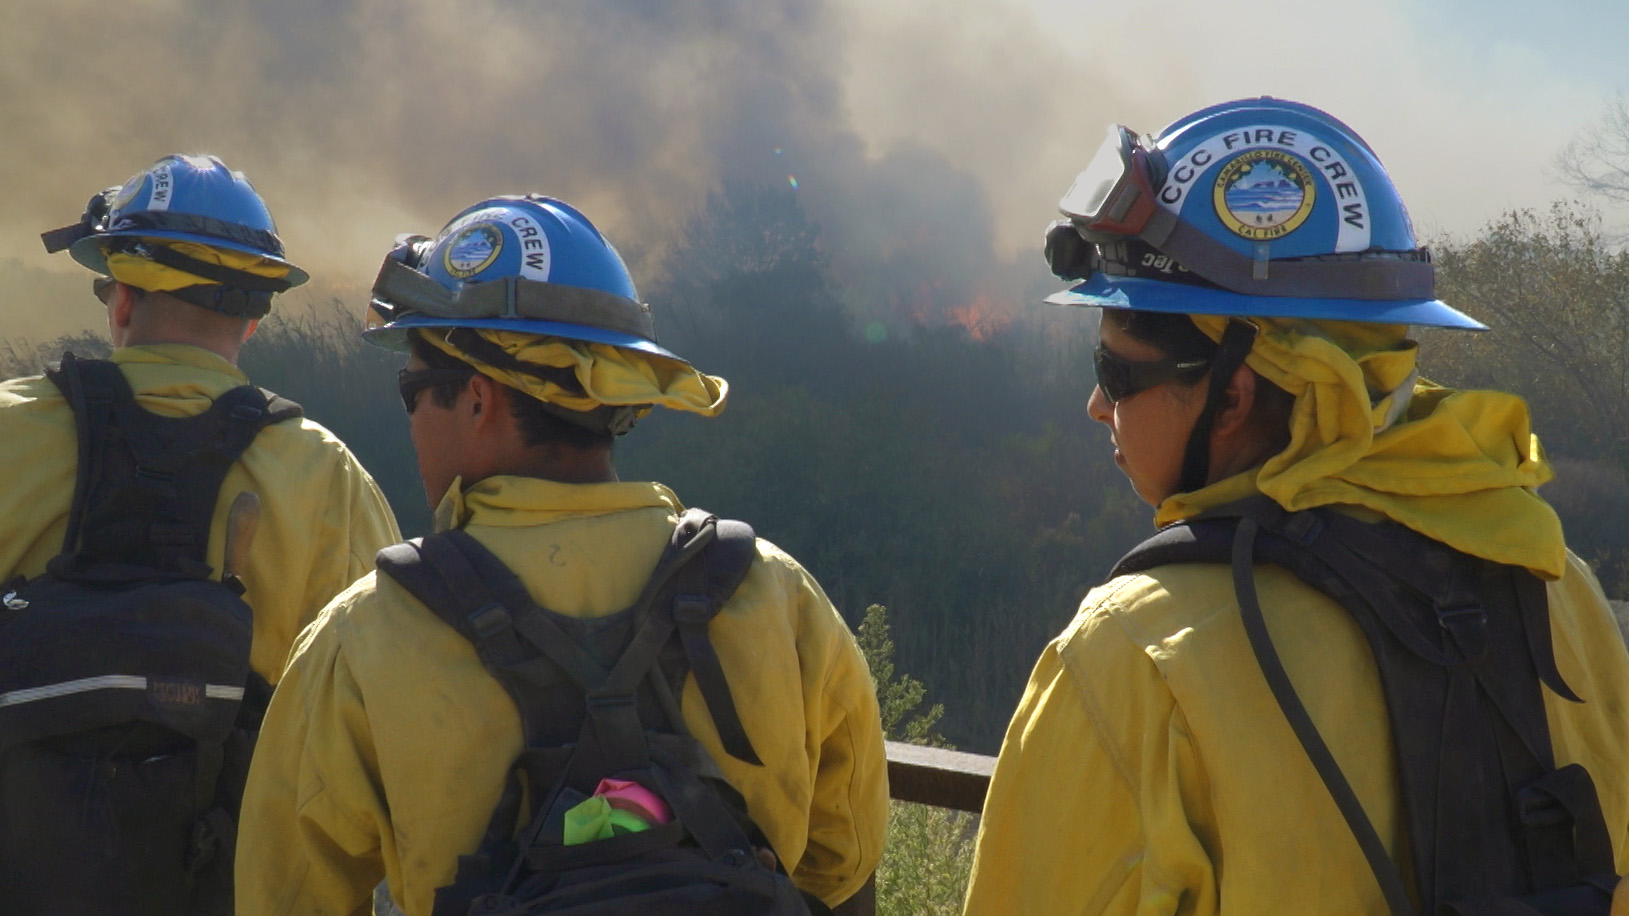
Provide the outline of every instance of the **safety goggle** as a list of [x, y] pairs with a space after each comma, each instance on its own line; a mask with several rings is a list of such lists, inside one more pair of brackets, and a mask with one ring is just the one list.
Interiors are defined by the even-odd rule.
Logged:
[[1110, 127], [1105, 141], [1083, 171], [1079, 173], [1059, 204], [1060, 210], [1069, 217], [1083, 236], [1092, 241], [1103, 242], [1140, 234], [1157, 210], [1156, 192], [1164, 182], [1166, 167], [1163, 153], [1156, 147], [1151, 148], [1125, 126], [1115, 125]]
[[409, 415], [414, 414], [419, 394], [426, 389], [446, 384], [466, 381], [475, 374], [474, 368], [430, 368], [418, 370], [404, 369], [398, 371], [398, 388], [406, 411]]
[[1207, 358], [1181, 360], [1170, 358], [1148, 361], [1132, 361], [1114, 354], [1099, 343], [1093, 356], [1097, 385], [1109, 403], [1114, 403], [1146, 390], [1156, 387], [1188, 374], [1194, 374], [1208, 367], [1211, 361]]
[[409, 314], [458, 319], [515, 318], [578, 324], [652, 341], [656, 340], [649, 308], [637, 301], [594, 289], [527, 280], [512, 276], [488, 282], [463, 284], [457, 291], [450, 291], [422, 272], [421, 265], [431, 241], [423, 236], [403, 236], [382, 265], [365, 318], [365, 329], [381, 328]]

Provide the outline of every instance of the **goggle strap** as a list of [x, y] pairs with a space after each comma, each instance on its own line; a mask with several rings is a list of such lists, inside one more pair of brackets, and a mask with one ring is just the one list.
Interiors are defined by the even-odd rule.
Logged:
[[648, 307], [631, 299], [588, 288], [515, 278], [512, 283], [495, 281], [462, 285], [456, 294], [449, 291], [437, 281], [394, 258], [386, 258], [373, 287], [373, 298], [392, 307], [393, 313], [414, 312], [437, 318], [485, 318], [508, 317], [574, 324], [618, 332], [655, 342], [654, 328]]
[[225, 286], [250, 292], [278, 293], [288, 290], [292, 284], [285, 278], [266, 277], [193, 258], [163, 244], [150, 243], [141, 245], [135, 253], [164, 266], [212, 281]]
[[283, 243], [275, 233], [221, 220], [200, 214], [166, 211], [139, 211], [119, 215], [116, 221], [99, 231], [106, 234], [139, 235], [143, 230], [175, 233], [203, 237], [196, 240], [207, 245], [210, 238], [241, 245], [267, 257], [282, 258], [284, 251]]
[[222, 285], [196, 285], [171, 291], [167, 294], [196, 306], [218, 312], [233, 317], [259, 319], [270, 313], [272, 291], [249, 291]]
[[1138, 236], [1204, 279], [1229, 291], [1246, 295], [1367, 300], [1434, 299], [1434, 268], [1426, 255], [1413, 259], [1384, 256], [1358, 256], [1353, 260], [1268, 260], [1265, 271], [1259, 270], [1257, 259], [1233, 251], [1163, 208]]
[[82, 221], [71, 225], [41, 233], [41, 238], [47, 252], [53, 254], [68, 249], [73, 243], [94, 233], [94, 227], [86, 222]]
[[1236, 319], [1229, 321], [1212, 360], [1206, 402], [1191, 431], [1185, 450], [1178, 492], [1195, 492], [1208, 484], [1210, 436], [1215, 417], [1233, 375], [1244, 362], [1252, 348], [1258, 331], [1256, 325]]

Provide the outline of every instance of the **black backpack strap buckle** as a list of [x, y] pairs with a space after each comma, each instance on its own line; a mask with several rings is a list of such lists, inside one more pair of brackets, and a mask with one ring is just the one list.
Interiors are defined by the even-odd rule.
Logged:
[[492, 602], [481, 607], [467, 617], [470, 626], [475, 635], [482, 640], [487, 640], [513, 628], [513, 618], [507, 609], [500, 603]]
[[1489, 650], [1488, 623], [1488, 612], [1480, 606], [1472, 605], [1446, 608], [1434, 608], [1439, 626], [1447, 633], [1458, 652], [1458, 664], [1474, 664], [1487, 656]]
[[1611, 873], [1614, 863], [1611, 840], [1593, 780], [1587, 769], [1575, 763], [1551, 771], [1515, 792], [1516, 816], [1528, 833], [1534, 868], [1552, 871], [1549, 875], [1534, 875], [1544, 884], [1561, 885], [1577, 880], [1580, 874]]
[[674, 619], [678, 627], [705, 626], [714, 615], [712, 603], [706, 595], [681, 594], [675, 596], [672, 604]]

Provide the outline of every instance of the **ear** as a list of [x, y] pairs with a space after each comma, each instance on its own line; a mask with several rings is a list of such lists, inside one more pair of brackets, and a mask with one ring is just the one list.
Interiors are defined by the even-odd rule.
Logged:
[[492, 432], [493, 426], [504, 414], [502, 385], [478, 371], [471, 379], [466, 390], [469, 394], [469, 417], [473, 427], [478, 432]]
[[1249, 421], [1254, 409], [1257, 392], [1257, 376], [1247, 365], [1240, 365], [1235, 371], [1228, 385], [1213, 421], [1212, 430], [1213, 441], [1229, 442], [1250, 434]]
[[112, 288], [108, 302], [109, 323], [111, 328], [122, 330], [130, 328], [136, 296], [134, 289], [121, 282], [116, 282]]
[[257, 329], [261, 319], [250, 319], [245, 327], [239, 343], [247, 342]]

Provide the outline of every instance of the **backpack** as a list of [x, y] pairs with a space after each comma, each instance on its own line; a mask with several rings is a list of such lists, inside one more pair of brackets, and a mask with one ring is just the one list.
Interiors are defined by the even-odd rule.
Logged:
[[1553, 657], [1545, 584], [1527, 570], [1474, 558], [1392, 522], [1365, 523], [1327, 507], [1289, 513], [1262, 495], [1213, 510], [1162, 530], [1121, 559], [1110, 576], [1145, 571], [1166, 563], [1229, 563], [1248, 640], [1275, 698], [1344, 817], [1380, 884], [1392, 914], [1415, 913], [1403, 879], [1294, 690], [1268, 635], [1255, 592], [1253, 563], [1275, 563], [1339, 603], [1355, 618], [1373, 650], [1390, 715], [1417, 896], [1425, 913], [1464, 916], [1606, 916], [1616, 878], [1610, 837], [1591, 776], [1579, 763], [1556, 768], [1540, 684], [1571, 702], [1584, 702], [1564, 682]]
[[[684, 725], [677, 700], [687, 673], [693, 674], [727, 752], [746, 763], [762, 765], [744, 731], [707, 625], [738, 587], [758, 552], [751, 527], [692, 509], [685, 513], [638, 599], [626, 610], [598, 619], [570, 618], [534, 604], [523, 582], [469, 534], [453, 529], [380, 551], [377, 569], [394, 579], [472, 643], [485, 666], [514, 699], [526, 737], [478, 849], [459, 860], [455, 883], [436, 891], [433, 916], [692, 914], [799, 916], [830, 913], [818, 900], [800, 893], [768, 850], [768, 844], [746, 813], [744, 801]], [[672, 819], [645, 830], [569, 845], [564, 842], [567, 812], [589, 798], [607, 777], [628, 781], [666, 802]]]
[[[0, 913], [13, 914], [76, 913], [215, 916], [232, 912], [231, 874], [236, 818], [255, 733], [271, 689], [248, 668], [253, 616], [232, 569], [213, 580], [204, 556], [218, 492], [229, 468], [265, 425], [301, 415], [299, 405], [247, 385], [223, 394], [206, 413], [186, 418], [161, 417], [140, 407], [121, 371], [111, 362], [76, 359], [70, 352], [47, 376], [63, 391], [75, 415], [78, 440], [78, 475], [62, 553], [51, 560], [45, 575], [6, 584], [0, 607]], [[242, 547], [253, 528], [234, 536]]]

